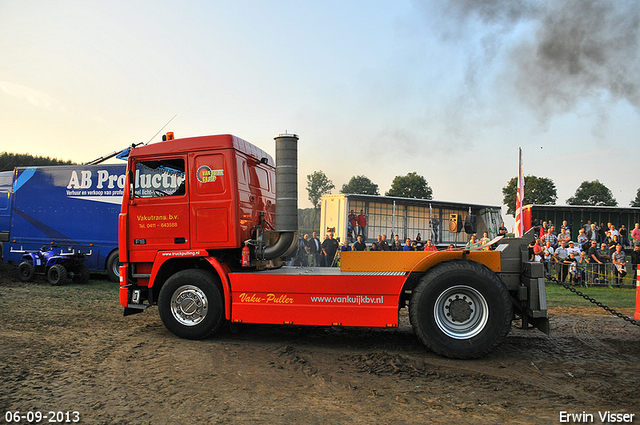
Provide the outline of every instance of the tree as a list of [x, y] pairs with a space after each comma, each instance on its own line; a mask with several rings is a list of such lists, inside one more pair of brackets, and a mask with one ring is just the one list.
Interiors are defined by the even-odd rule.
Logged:
[[637, 190], [636, 197], [630, 204], [630, 206], [635, 207], [640, 207], [640, 188]]
[[579, 205], [602, 206], [617, 206], [618, 204], [612, 194], [611, 190], [597, 180], [593, 181], [583, 181], [580, 186], [576, 191], [574, 196], [566, 200], [568, 205]]
[[[557, 198], [557, 193], [555, 185], [551, 179], [529, 175], [524, 177], [524, 196], [523, 205], [533, 204], [548, 205], [555, 205]], [[517, 178], [513, 177], [502, 190], [503, 196], [503, 204], [507, 206], [507, 213], [515, 217], [516, 207], [517, 183]]]
[[398, 176], [394, 177], [390, 190], [384, 195], [389, 196], [422, 199], [432, 199], [432, 190], [423, 176], [418, 175], [416, 172], [412, 172], [404, 176]]
[[37, 166], [60, 165], [74, 165], [74, 162], [61, 160], [55, 158], [53, 159], [49, 157], [35, 156], [28, 154], [19, 154], [6, 152], [2, 152], [0, 155], [0, 171], [12, 171], [14, 167], [25, 166]]
[[358, 176], [353, 176], [348, 183], [343, 185], [340, 193], [347, 194], [358, 194], [375, 195], [379, 195], [379, 190], [378, 185], [373, 183], [370, 179], [363, 175]]
[[306, 208], [304, 209], [298, 209], [298, 230], [301, 236], [305, 234], [305, 233], [310, 234], [314, 231], [319, 231], [314, 227], [316, 219], [316, 210], [312, 208]]
[[307, 184], [308, 198], [316, 210], [319, 209], [322, 195], [331, 193], [331, 190], [335, 188], [334, 184], [328, 178], [322, 171], [315, 171], [315, 172], [307, 176]]

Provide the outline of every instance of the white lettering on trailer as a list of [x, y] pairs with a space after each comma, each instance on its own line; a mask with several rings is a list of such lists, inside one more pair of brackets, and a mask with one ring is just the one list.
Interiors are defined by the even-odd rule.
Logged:
[[[118, 189], [123, 189], [125, 185], [125, 174], [110, 174], [108, 170], [98, 170], [96, 172], [97, 176], [96, 189], [104, 189], [106, 183], [106, 189], [116, 189], [116, 185]], [[88, 170], [80, 170], [80, 178], [78, 175], [78, 171], [72, 170], [69, 182], [66, 188], [69, 189], [88, 189], [92, 187], [92, 171]]]
[[81, 180], [79, 179], [76, 171], [74, 170], [71, 175], [67, 189], [86, 189], [91, 187], [91, 174], [92, 174], [90, 170], [81, 170]]
[[110, 175], [107, 170], [97, 170], [98, 179], [96, 188], [101, 189], [103, 188], [103, 183], [107, 183], [107, 189], [114, 189], [116, 182], [119, 189], [124, 188], [124, 180], [125, 174], [119, 175]]

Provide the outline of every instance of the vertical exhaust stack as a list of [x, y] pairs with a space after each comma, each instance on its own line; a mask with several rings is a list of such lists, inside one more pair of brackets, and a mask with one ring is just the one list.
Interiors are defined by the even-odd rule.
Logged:
[[265, 247], [261, 255], [263, 260], [271, 260], [291, 253], [296, 248], [298, 227], [298, 200], [297, 195], [298, 191], [297, 166], [297, 151], [298, 136], [294, 134], [279, 134], [274, 137], [276, 144], [276, 231], [280, 235], [275, 244]]
[[297, 170], [297, 148], [298, 136], [294, 134], [280, 134], [275, 136], [276, 146], [276, 230], [282, 232], [298, 232], [298, 227], [297, 195], [298, 191]]

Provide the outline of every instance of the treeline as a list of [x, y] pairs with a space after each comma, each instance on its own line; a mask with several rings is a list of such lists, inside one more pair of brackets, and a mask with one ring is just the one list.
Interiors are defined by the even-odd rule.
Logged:
[[2, 152], [0, 155], [0, 171], [12, 171], [15, 167], [36, 166], [61, 165], [74, 165], [78, 164], [69, 160], [65, 161], [55, 158], [39, 156], [35, 156], [28, 154], [20, 154], [16, 153]]
[[319, 217], [320, 213], [319, 209], [310, 208], [298, 209], [298, 227], [301, 238], [306, 232], [310, 236], [313, 231], [317, 231], [320, 222]]

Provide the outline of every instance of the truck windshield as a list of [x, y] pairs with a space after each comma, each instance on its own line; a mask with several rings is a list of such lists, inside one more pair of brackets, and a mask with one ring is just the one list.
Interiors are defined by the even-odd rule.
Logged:
[[135, 197], [140, 198], [171, 196], [179, 196], [185, 194], [185, 170], [184, 159], [180, 158], [148, 161], [141, 161], [136, 163], [135, 172]]

